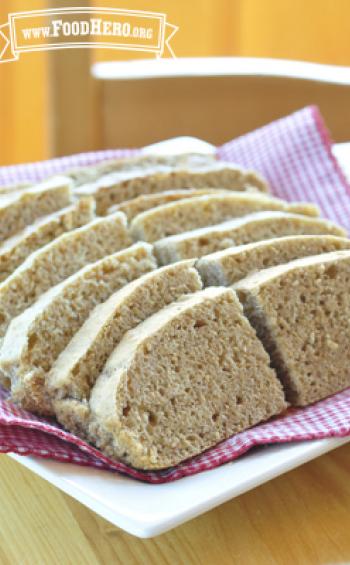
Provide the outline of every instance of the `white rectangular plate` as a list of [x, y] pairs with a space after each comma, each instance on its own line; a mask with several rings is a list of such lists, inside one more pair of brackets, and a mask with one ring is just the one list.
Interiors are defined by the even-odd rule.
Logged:
[[[77, 500], [116, 526], [136, 536], [146, 538], [160, 534], [233, 498], [265, 482], [350, 441], [350, 437], [339, 439], [330, 439], [271, 446], [257, 449], [234, 461], [212, 470], [208, 471], [167, 484], [157, 485], [145, 484], [119, 474], [27, 456], [8, 455], [15, 460]], [[214, 150], [213, 146], [197, 139], [185, 137], [166, 141], [149, 147], [144, 151], [162, 153], [201, 152], [210, 153]], [[343, 162], [350, 153], [350, 146], [345, 144], [336, 148], [337, 157]]]

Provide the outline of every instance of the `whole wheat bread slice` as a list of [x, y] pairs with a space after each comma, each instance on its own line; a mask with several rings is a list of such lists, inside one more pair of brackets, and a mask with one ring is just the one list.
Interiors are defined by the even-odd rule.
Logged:
[[207, 167], [188, 169], [169, 169], [169, 167], [158, 168], [152, 171], [145, 169], [116, 172], [91, 183], [78, 186], [75, 190], [75, 194], [79, 196], [93, 196], [96, 201], [98, 214], [105, 214], [112, 205], [121, 203], [126, 200], [132, 199], [143, 194], [152, 194], [177, 189], [219, 188], [234, 191], [268, 192], [268, 188], [265, 182], [256, 173], [249, 171], [245, 171], [240, 168], [229, 163], [218, 162]]
[[[161, 193], [142, 195], [135, 198], [113, 206], [107, 210], [107, 213], [113, 213], [117, 211], [121, 211], [125, 213], [129, 222], [138, 215], [161, 205], [186, 199], [209, 194], [228, 193], [228, 190], [218, 188], [208, 189], [204, 188], [202, 189], [191, 189], [166, 191]], [[289, 203], [288, 208], [292, 213], [299, 214], [315, 217], [319, 216], [319, 210], [317, 206], [311, 203], [301, 202], [299, 203]]]
[[201, 258], [196, 263], [196, 267], [201, 276], [205, 286], [229, 286], [259, 270], [285, 263], [300, 258], [345, 249], [350, 249], [350, 240], [334, 236], [322, 235], [299, 235], [270, 239], [230, 248]]
[[69, 207], [64, 208], [59, 211], [40, 218], [10, 238], [3, 241], [0, 245], [0, 282], [6, 279], [30, 254], [53, 240], [62, 234], [82, 226], [91, 221], [94, 217], [95, 204], [93, 198], [82, 198]]
[[216, 158], [214, 154], [197, 153], [165, 154], [163, 155], [149, 154], [142, 153], [131, 157], [105, 160], [97, 164], [83, 167], [77, 167], [64, 172], [74, 181], [75, 186], [95, 181], [101, 178], [116, 172], [136, 170], [137, 173], [145, 169], [154, 171], [158, 168], [166, 168], [170, 170], [177, 168], [193, 168], [207, 166], [211, 165], [216, 162]]
[[113, 213], [117, 211], [121, 211], [126, 214], [128, 221], [130, 221], [139, 214], [164, 204], [195, 197], [209, 194], [222, 193], [227, 193], [228, 191], [221, 189], [208, 189], [205, 188], [201, 189], [188, 189], [167, 191], [160, 193], [141, 195], [135, 198], [113, 206], [107, 210], [107, 213]]
[[243, 315], [242, 308], [232, 289], [210, 288], [182, 298], [155, 314], [126, 334], [109, 359], [92, 392], [90, 400], [91, 415], [89, 429], [90, 440], [109, 456], [119, 458], [136, 467], [146, 469], [158, 469], [172, 466], [211, 447], [217, 443], [282, 411], [286, 407], [281, 385], [269, 365], [269, 359], [250, 324]]
[[285, 389], [287, 399], [292, 405], [303, 406], [319, 400], [350, 386], [350, 350], [349, 346], [350, 334], [350, 250], [344, 250], [305, 258], [258, 272], [237, 283], [235, 287], [244, 306], [245, 311], [271, 358], [272, 365], [275, 369]]
[[254, 193], [219, 193], [196, 197], [162, 205], [142, 213], [135, 217], [130, 224], [130, 229], [134, 238], [152, 242], [162, 239], [166, 237], [217, 224], [252, 213], [262, 211], [289, 211], [290, 205], [282, 200]]
[[53, 415], [51, 403], [45, 387], [46, 377], [55, 360], [84, 322], [94, 307], [131, 281], [157, 267], [150, 244], [138, 243], [127, 249], [105, 257], [94, 263], [88, 265], [48, 291], [20, 315], [12, 320], [6, 333], [0, 353], [0, 368], [4, 377], [11, 382], [12, 399], [26, 409], [40, 414]]
[[55, 177], [25, 190], [16, 191], [12, 193], [5, 194], [0, 197], [0, 241], [3, 241], [18, 232], [41, 216], [49, 214], [69, 205], [72, 201], [71, 182], [69, 178], [65, 177]]
[[276, 211], [267, 211], [249, 215], [216, 225], [203, 228], [168, 237], [158, 241], [154, 245], [156, 255], [160, 264], [167, 264], [188, 258], [199, 257], [237, 245], [282, 236], [302, 234], [325, 234], [343, 237], [347, 234], [344, 229], [326, 220]]

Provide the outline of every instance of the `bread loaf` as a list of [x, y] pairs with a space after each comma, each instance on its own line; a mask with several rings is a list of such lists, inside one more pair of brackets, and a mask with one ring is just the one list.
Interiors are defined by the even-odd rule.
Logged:
[[348, 291], [350, 283], [350, 250], [344, 250], [305, 258], [261, 271], [238, 282], [235, 286], [244, 305], [245, 311], [271, 358], [271, 362], [284, 386], [287, 399], [293, 406], [303, 406], [319, 400], [350, 386], [350, 350], [349, 346], [350, 332], [350, 296]]
[[211, 447], [221, 441], [282, 411], [285, 406], [282, 388], [269, 364], [269, 359], [254, 331], [242, 313], [242, 309], [232, 289], [210, 288], [182, 298], [161, 310], [127, 333], [110, 357], [92, 392], [90, 400], [91, 416], [89, 430], [90, 440], [109, 456], [119, 458], [136, 467], [146, 469], [158, 469], [172, 466]]
[[345, 249], [350, 249], [350, 240], [334, 236], [312, 235], [297, 235], [265, 240], [231, 248], [200, 258], [196, 263], [196, 267], [201, 276], [205, 286], [229, 286], [246, 277], [250, 274], [265, 268], [289, 262], [298, 258]]
[[154, 247], [157, 258], [160, 264], [167, 264], [184, 259], [196, 257], [201, 257], [226, 248], [251, 242], [283, 236], [302, 234], [325, 234], [343, 237], [347, 234], [344, 229], [326, 220], [274, 211], [268, 211], [249, 215], [216, 225], [203, 228], [168, 237], [154, 243]]
[[140, 243], [86, 266], [42, 295], [33, 305], [11, 321], [0, 352], [0, 369], [4, 378], [8, 379], [11, 383], [12, 400], [18, 402], [24, 408], [40, 414], [53, 415], [51, 403], [46, 391], [46, 376], [54, 361], [83, 323], [95, 306], [104, 301], [114, 292], [136, 278], [156, 268], [151, 245]]

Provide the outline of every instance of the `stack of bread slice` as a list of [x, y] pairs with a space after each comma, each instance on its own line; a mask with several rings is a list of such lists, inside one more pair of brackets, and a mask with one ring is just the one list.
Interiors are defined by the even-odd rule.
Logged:
[[286, 406], [282, 387], [269, 363], [269, 358], [248, 321], [243, 315], [241, 305], [232, 289], [214, 287], [183, 297], [164, 308], [127, 333], [109, 358], [90, 396], [91, 414], [87, 433], [104, 452], [111, 456], [120, 458], [132, 465], [148, 469], [172, 466], [207, 449], [216, 443], [257, 423], [281, 412]]
[[0, 354], [2, 374], [10, 381], [13, 399], [20, 401], [23, 407], [44, 414], [52, 414], [51, 403], [44, 386], [46, 376], [57, 356], [64, 349], [97, 304], [106, 300], [109, 296], [132, 280], [157, 267], [150, 245], [140, 243], [113, 254], [107, 254], [101, 259], [87, 265], [40, 296], [36, 302], [11, 321]]
[[74, 203], [53, 213], [46, 215], [40, 217], [31, 224], [16, 233], [11, 237], [4, 240], [0, 245], [0, 282], [8, 277], [29, 255], [52, 241], [57, 237], [65, 233], [80, 227], [90, 222], [94, 217], [94, 200], [91, 198], [82, 198]]
[[349, 314], [350, 242], [343, 228], [319, 217], [319, 210], [311, 203], [288, 203], [269, 195], [268, 184], [257, 174], [228, 163], [219, 162], [211, 155], [186, 154], [175, 156], [146, 155], [73, 170], [37, 185], [0, 190], [0, 382], [11, 391], [12, 400], [33, 413], [55, 417], [66, 428], [100, 448], [106, 454], [143, 469], [163, 469], [198, 454], [226, 438], [281, 413], [289, 405], [304, 406], [350, 386], [348, 343], [350, 336]]
[[14, 190], [0, 195], [0, 242], [13, 235], [25, 227], [29, 225], [38, 218], [56, 211], [72, 203], [72, 183], [65, 177], [56, 177], [38, 185], [30, 187], [25, 190]]
[[118, 213], [104, 218], [95, 219], [84, 226], [63, 234], [45, 246], [30, 254], [24, 262], [8, 277], [0, 285], [0, 338], [4, 336], [11, 319], [18, 315], [37, 300], [40, 295], [56, 284], [60, 282], [87, 264], [118, 250], [130, 245], [130, 238], [126, 228], [125, 217], [122, 213]]
[[194, 261], [185, 261], [156, 270], [127, 285], [94, 310], [81, 328], [55, 362], [48, 376], [48, 386], [54, 401], [55, 413], [59, 421], [71, 429], [81, 429], [88, 416], [90, 393], [108, 358], [128, 330], [132, 329], [162, 308], [187, 294], [193, 293], [202, 289], [202, 283], [198, 273], [194, 267]]

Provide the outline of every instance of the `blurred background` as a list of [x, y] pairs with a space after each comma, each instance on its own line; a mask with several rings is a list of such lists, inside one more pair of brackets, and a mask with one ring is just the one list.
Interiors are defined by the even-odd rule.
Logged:
[[[231, 129], [216, 130], [216, 123], [232, 120], [232, 137], [255, 124], [246, 119], [245, 126], [239, 123], [240, 108], [234, 97], [240, 88], [236, 83], [194, 82], [164, 82], [164, 87], [156, 85], [116, 83], [112, 88], [103, 80], [92, 80], [90, 72], [91, 64], [105, 61], [135, 59], [136, 53], [98, 49], [68, 50], [22, 54], [17, 62], [0, 64], [0, 165], [39, 160], [60, 154], [102, 148], [111, 144], [122, 146], [155, 141], [163, 134], [204, 134], [210, 142], [223, 142]], [[350, 67], [350, 0], [205, 0], [103, 0], [93, 2], [28, 0], [0, 0], [0, 24], [5, 23], [10, 12], [70, 6], [94, 6], [166, 12], [168, 21], [180, 27], [171, 43], [177, 57], [251, 57], [287, 59]], [[250, 83], [249, 90], [252, 95], [252, 104], [261, 110], [261, 121], [278, 116], [283, 109], [278, 102], [285, 96], [274, 82], [271, 87], [277, 94], [271, 99], [270, 91]], [[346, 96], [349, 103], [347, 114], [337, 120], [348, 125], [334, 137], [350, 139], [350, 89], [339, 88], [339, 105], [346, 108]], [[157, 105], [169, 113], [169, 127], [163, 131], [158, 122], [168, 121], [162, 113], [157, 121]], [[221, 105], [218, 93], [225, 92], [221, 115], [214, 115], [210, 110], [211, 104], [217, 108]], [[314, 91], [304, 82], [305, 102], [313, 102]], [[203, 103], [197, 112], [195, 126], [187, 126], [200, 98]], [[232, 106], [236, 106], [237, 128], [235, 115], [227, 115], [232, 90]], [[199, 124], [212, 119], [213, 135]], [[327, 114], [327, 100], [333, 96], [332, 86], [330, 91], [323, 94]], [[295, 93], [296, 106], [304, 103], [304, 97]], [[140, 53], [136, 55], [145, 59], [153, 56]], [[246, 99], [246, 94], [242, 89], [239, 100]], [[265, 104], [270, 106], [269, 112], [264, 115]], [[286, 110], [293, 109], [293, 98]], [[338, 105], [336, 96], [332, 106]], [[294, 93], [292, 85], [287, 91]], [[249, 106], [246, 115], [252, 113]], [[144, 120], [138, 114], [150, 118]]]

